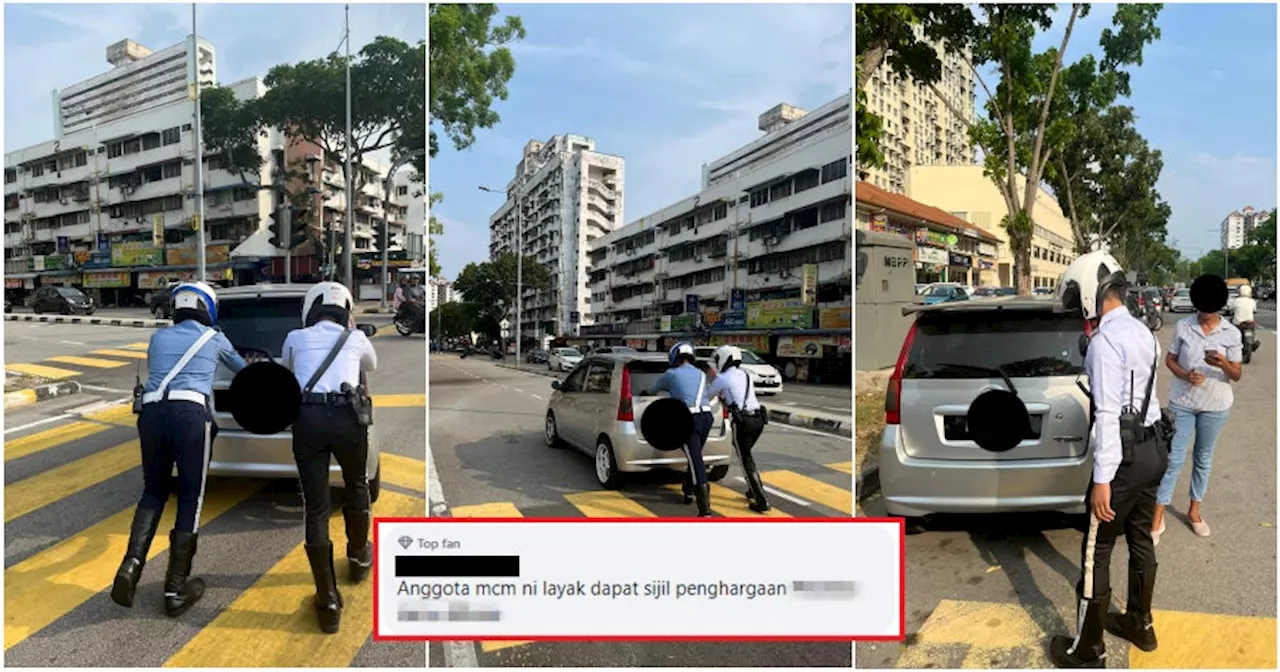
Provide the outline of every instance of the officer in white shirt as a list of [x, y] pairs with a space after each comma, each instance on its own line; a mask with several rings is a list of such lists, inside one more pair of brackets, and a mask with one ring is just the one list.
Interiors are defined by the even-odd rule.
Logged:
[[362, 374], [377, 368], [376, 352], [364, 333], [351, 327], [353, 296], [343, 284], [324, 281], [313, 286], [304, 297], [303, 310], [304, 328], [289, 332], [281, 351], [285, 365], [293, 372], [303, 392], [300, 413], [293, 426], [293, 448], [304, 496], [306, 550], [317, 589], [315, 606], [322, 631], [332, 634], [338, 631], [342, 605], [336, 582], [328, 521], [330, 517], [329, 480], [330, 454], [336, 459], [342, 470], [346, 500], [342, 506], [347, 538], [347, 556], [351, 581], [360, 583], [368, 574], [374, 554], [368, 537], [371, 520], [367, 465], [369, 418], [358, 411], [367, 400], [361, 388]]
[[768, 417], [756, 396], [750, 374], [741, 368], [742, 352], [737, 346], [722, 345], [713, 353], [713, 360], [718, 373], [708, 389], [708, 396], [719, 396], [730, 412], [732, 419], [732, 439], [747, 482], [749, 509], [763, 514], [770, 510], [762, 483], [751, 452], [762, 433]]

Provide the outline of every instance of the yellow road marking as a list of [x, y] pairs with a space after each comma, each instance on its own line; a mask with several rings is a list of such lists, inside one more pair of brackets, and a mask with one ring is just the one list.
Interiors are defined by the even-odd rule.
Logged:
[[41, 473], [4, 487], [4, 510], [6, 523], [102, 482], [140, 465], [141, 459], [139, 441], [133, 440]]
[[52, 380], [56, 380], [70, 378], [80, 375], [82, 372], [55, 367], [36, 364], [22, 363], [15, 363], [13, 364], [5, 364], [4, 370]]
[[120, 346], [124, 349], [129, 350], [134, 350], [147, 351], [149, 348], [149, 342], [138, 342]]
[[[345, 536], [343, 519], [340, 513], [330, 518], [330, 534], [336, 550], [335, 566], [344, 603], [341, 627], [337, 634], [327, 635], [320, 632], [313, 605], [315, 590], [304, 545], [298, 545], [246, 590], [165, 663], [165, 667], [347, 667], [371, 636], [373, 623], [372, 576], [360, 585], [350, 585], [342, 552]], [[374, 506], [374, 515], [380, 517], [422, 516], [424, 506], [420, 499], [393, 492], [384, 492]]]
[[[426, 497], [426, 468], [425, 461], [389, 453], [381, 453], [381, 479], [385, 482], [409, 489], [421, 497]], [[421, 511], [414, 515], [422, 515]]]
[[825, 467], [848, 474], [852, 474], [853, 464], [852, 462], [843, 462], [839, 463], [836, 463], [824, 465]]
[[[511, 502], [496, 502], [483, 504], [454, 507], [451, 511], [452, 517], [457, 518], [524, 518], [523, 514]], [[482, 651], [486, 653], [526, 645], [532, 641], [480, 641]]]
[[1025, 649], [1029, 658], [1018, 666], [1033, 668], [1052, 668], [1044, 652], [1044, 641], [1047, 636], [1024, 607], [1018, 604], [945, 600], [944, 598], [920, 628], [914, 645], [903, 648], [895, 668], [918, 668], [938, 665], [946, 657], [941, 648], [962, 645], [969, 645], [961, 669], [988, 669], [993, 658], [1002, 657], [1017, 649]]
[[384, 336], [397, 333], [394, 323], [378, 327], [375, 332], [374, 337]]
[[147, 359], [148, 356], [146, 352], [133, 351], [129, 350], [109, 349], [92, 350], [91, 354], [119, 357], [143, 360]]
[[565, 499], [586, 516], [593, 518], [657, 518], [658, 516], [630, 498], [616, 491], [589, 491], [577, 493], [565, 494]]
[[[130, 507], [43, 551], [5, 570], [5, 649], [8, 650], [67, 614], [111, 585], [126, 547], [134, 509]], [[202, 522], [206, 524], [228, 511], [262, 486], [261, 482], [238, 481], [219, 484], [208, 491], [202, 510]], [[148, 555], [151, 560], [169, 548], [167, 532], [175, 524], [176, 498], [171, 498]], [[164, 567], [150, 567], [148, 573], [163, 573]]]
[[425, 406], [425, 394], [372, 394], [375, 409], [380, 408], [408, 408], [412, 407], [421, 408]]
[[6, 462], [30, 455], [50, 448], [75, 441], [112, 429], [114, 425], [82, 421], [76, 421], [62, 426], [4, 442], [4, 458]]
[[851, 516], [853, 509], [852, 502], [853, 496], [851, 491], [787, 470], [763, 472], [760, 477], [764, 483], [804, 499], [813, 501], [832, 509], [840, 511]]
[[[749, 517], [788, 518], [793, 517], [775, 508], [764, 514], [752, 511], [749, 507], [744, 493], [735, 491], [715, 483], [710, 483], [711, 511], [726, 517], [736, 518]], [[676, 492], [681, 492], [681, 486], [677, 484], [665, 486], [670, 490]], [[692, 516], [696, 515], [696, 509], [691, 508], [687, 515]]]
[[1158, 650], [1149, 654], [1130, 646], [1129, 668], [1136, 669], [1176, 668], [1181, 669], [1277, 669], [1277, 622], [1275, 618], [1252, 617], [1154, 610], [1153, 617], [1159, 641]]
[[121, 367], [127, 365], [128, 362], [78, 356], [63, 355], [48, 358], [48, 360], [67, 364], [71, 364], [96, 368], [108, 369]]

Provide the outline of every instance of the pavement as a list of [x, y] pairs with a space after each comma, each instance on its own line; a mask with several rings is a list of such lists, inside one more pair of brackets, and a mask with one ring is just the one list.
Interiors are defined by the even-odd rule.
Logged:
[[[551, 390], [547, 377], [502, 366], [483, 358], [463, 358], [447, 353], [430, 355], [430, 428], [432, 484], [432, 515], [459, 517], [670, 517], [694, 515], [693, 507], [682, 503], [675, 483], [659, 474], [637, 476], [617, 491], [602, 491], [595, 478], [592, 457], [569, 449], [552, 450], [543, 443], [543, 420]], [[850, 667], [853, 658], [850, 643], [536, 642], [435, 642], [428, 645], [433, 667]], [[852, 514], [851, 449], [849, 439], [820, 432], [770, 423], [754, 452], [773, 505], [772, 517], [846, 517]], [[735, 464], [722, 482], [713, 485], [712, 512], [720, 517], [752, 517], [761, 515], [747, 509], [740, 469]], [[668, 549], [671, 554], [686, 554], [688, 549]], [[743, 553], [750, 553], [750, 540], [744, 540]]]
[[[6, 368], [47, 367], [82, 385], [82, 392], [5, 412], [4, 463], [5, 667], [425, 667], [425, 645], [418, 643], [372, 643], [372, 583], [340, 585], [346, 604], [341, 631], [335, 635], [319, 634], [311, 604], [314, 591], [302, 544], [301, 503], [295, 480], [209, 479], [194, 572], [208, 583], [204, 598], [179, 619], [162, 616], [162, 584], [168, 557], [168, 540], [157, 534], [132, 610], [112, 603], [108, 590], [121, 557], [141, 485], [135, 420], [127, 403], [137, 363], [145, 360], [149, 330], [103, 326], [10, 322], [4, 329]], [[392, 335], [374, 337], [382, 365], [369, 379], [378, 410], [373, 436], [382, 451], [382, 490], [374, 516], [422, 516], [426, 506], [425, 341], [421, 335], [408, 338]], [[331, 532], [341, 549], [342, 523], [340, 513], [331, 521]]]
[[[1196, 538], [1185, 521], [1191, 467], [1185, 465], [1168, 514], [1168, 524], [1157, 550], [1160, 568], [1154, 604], [1159, 650], [1147, 654], [1108, 634], [1106, 641], [1109, 667], [1181, 669], [1196, 668], [1276, 668], [1276, 400], [1277, 340], [1273, 331], [1258, 334], [1262, 345], [1234, 388], [1235, 404], [1218, 443], [1203, 514], [1213, 527], [1210, 538]], [[1074, 635], [1076, 603], [1073, 589], [1079, 578], [1081, 520], [1052, 515], [938, 517], [906, 538], [907, 594], [907, 642], [857, 644], [857, 668], [1048, 668], [1047, 639], [1058, 634]], [[1112, 558], [1112, 609], [1122, 610], [1127, 592], [1127, 548], [1120, 542]], [[858, 515], [884, 516], [883, 501], [878, 493], [860, 503]], [[1156, 396], [1167, 405], [1170, 374], [1161, 366]], [[1158, 339], [1165, 349], [1172, 336], [1174, 320], [1168, 320]]]

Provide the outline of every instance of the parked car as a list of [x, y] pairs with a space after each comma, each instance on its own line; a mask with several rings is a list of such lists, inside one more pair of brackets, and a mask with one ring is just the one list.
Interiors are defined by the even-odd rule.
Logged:
[[[618, 489], [621, 485], [625, 474], [665, 469], [682, 472], [688, 468], [683, 451], [658, 451], [646, 443], [639, 431], [640, 421], [649, 404], [667, 395], [638, 396], [639, 392], [652, 386], [669, 366], [665, 353], [624, 354], [592, 355], [582, 360], [563, 381], [552, 381], [553, 393], [548, 404], [545, 420], [545, 440], [549, 446], [568, 445], [594, 458], [597, 481], [606, 489]], [[723, 406], [713, 401], [715, 423], [702, 453], [710, 481], [722, 480], [728, 472], [732, 451], [731, 423]]]
[[583, 355], [578, 349], [570, 347], [557, 347], [550, 350], [547, 361], [548, 370], [559, 371], [570, 371], [583, 360]]
[[589, 351], [588, 356], [600, 354], [637, 354], [639, 351], [628, 346], [600, 346]]
[[[752, 384], [758, 395], [773, 395], [783, 391], [783, 380], [782, 373], [750, 350], [742, 348], [742, 359], [741, 368], [751, 376]], [[695, 347], [695, 355], [699, 361], [705, 364], [713, 370], [712, 357], [717, 347], [705, 346]]]
[[65, 315], [92, 315], [95, 311], [94, 300], [79, 289], [73, 287], [53, 286], [48, 286], [37, 289], [32, 302], [33, 313], [40, 314], [47, 312]]
[[[279, 362], [284, 341], [289, 332], [301, 326], [302, 302], [310, 284], [263, 284], [224, 289], [218, 292], [218, 325], [229, 340], [242, 355], [266, 355]], [[218, 476], [265, 478], [298, 478], [297, 469], [293, 454], [291, 428], [273, 435], [257, 435], [244, 430], [230, 414], [232, 372], [220, 364], [215, 375], [214, 388], [214, 415], [219, 431], [212, 447], [208, 474]], [[371, 501], [376, 500], [380, 491], [380, 452], [375, 439], [376, 433], [370, 432], [367, 465]], [[341, 470], [335, 459], [329, 464], [330, 486], [337, 488], [343, 487]], [[367, 335], [373, 335], [377, 329], [371, 325], [357, 325]]]
[[931, 305], [941, 303], [957, 301], [968, 301], [970, 297], [961, 285], [953, 283], [935, 283], [923, 292], [923, 301], [925, 305]]
[[1183, 312], [1196, 312], [1190, 296], [1190, 290], [1187, 288], [1179, 288], [1174, 291], [1169, 306], [1169, 311], [1174, 313]]
[[[1081, 314], [1064, 312], [1059, 302], [1025, 297], [910, 307], [918, 314], [905, 338], [886, 392], [885, 425], [879, 448], [881, 488], [888, 516], [919, 517], [937, 513], [975, 514], [1020, 511], [1057, 511], [1074, 514], [1085, 511], [1082, 484], [1087, 482], [1092, 466], [1088, 397], [1077, 385], [1085, 371], [1080, 346], [1084, 323]], [[968, 410], [975, 397], [989, 389], [1008, 389], [1011, 382], [1030, 413], [1030, 433], [1008, 452], [992, 453], [978, 446], [969, 435]]]
[[536, 364], [545, 363], [548, 361], [548, 350], [541, 348], [533, 348], [526, 353], [525, 358], [526, 363]]
[[158, 288], [152, 291], [148, 300], [148, 309], [154, 315], [156, 319], [172, 319], [172, 290], [181, 283], [174, 282], [170, 282], [163, 288]]
[[1041, 287], [1033, 289], [1032, 294], [1034, 296], [1051, 296], [1055, 294], [1055, 289], [1048, 287]]

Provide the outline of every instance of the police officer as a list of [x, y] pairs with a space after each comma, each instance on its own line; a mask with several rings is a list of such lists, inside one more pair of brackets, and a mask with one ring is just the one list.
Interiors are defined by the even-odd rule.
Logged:
[[669, 363], [671, 367], [654, 383], [653, 387], [640, 393], [646, 395], [668, 390], [671, 397], [682, 400], [693, 415], [693, 430], [684, 447], [688, 467], [682, 488], [685, 504], [692, 503], [696, 498], [699, 517], [710, 517], [710, 489], [702, 453], [706, 441], [714, 422], [711, 412], [710, 399], [706, 374], [696, 366], [696, 356], [692, 344], [683, 341], [675, 344], [669, 351]]
[[[1151, 532], [1157, 488], [1167, 466], [1169, 437], [1153, 387], [1160, 349], [1151, 331], [1125, 308], [1126, 280], [1118, 262], [1105, 252], [1091, 252], [1074, 261], [1060, 280], [1059, 292], [1066, 308], [1081, 310], [1093, 329], [1085, 360], [1090, 390], [1095, 459], [1086, 496], [1088, 524], [1082, 543], [1082, 577], [1076, 588], [1079, 601], [1076, 637], [1057, 636], [1051, 641], [1050, 656], [1057, 666], [1066, 668], [1105, 667], [1104, 628], [1149, 652], [1157, 647], [1151, 612], [1157, 564]], [[1107, 614], [1110, 601], [1110, 561], [1116, 537], [1124, 533], [1129, 549], [1128, 600], [1126, 614]]]
[[282, 349], [282, 358], [302, 388], [302, 406], [293, 427], [293, 450], [302, 486], [305, 521], [305, 547], [317, 591], [314, 604], [322, 632], [337, 633], [343, 604], [337, 587], [328, 522], [330, 517], [329, 480], [330, 455], [336, 459], [341, 469], [345, 487], [343, 511], [347, 541], [348, 568], [351, 581], [356, 584], [368, 576], [374, 553], [368, 538], [371, 518], [367, 468], [368, 426], [356, 409], [362, 400], [361, 375], [376, 368], [376, 352], [364, 333], [351, 328], [353, 297], [344, 284], [322, 281], [308, 290], [303, 303], [303, 328], [289, 332]]
[[144, 489], [133, 519], [127, 549], [113, 584], [112, 599], [121, 606], [131, 607], [148, 552], [170, 493], [171, 477], [176, 462], [178, 477], [178, 499], [175, 525], [170, 534], [169, 563], [164, 585], [166, 616], [178, 617], [203, 596], [204, 580], [188, 577], [196, 550], [199, 521], [213, 437], [216, 433], [211, 411], [212, 383], [219, 362], [236, 373], [248, 365], [225, 336], [214, 328], [217, 318], [216, 292], [204, 282], [179, 283], [172, 291], [174, 325], [151, 334], [148, 352], [148, 379], [141, 389], [141, 407], [137, 424], [141, 448]]
[[762, 433], [766, 422], [765, 412], [756, 396], [750, 374], [741, 368], [742, 352], [737, 346], [722, 345], [713, 353], [713, 361], [718, 373], [707, 392], [711, 397], [719, 396], [730, 412], [733, 425], [732, 440], [744, 473], [748, 488], [747, 496], [751, 510], [761, 513], [771, 510], [751, 452]]

